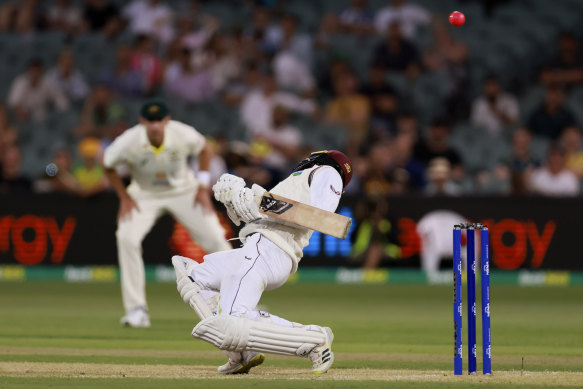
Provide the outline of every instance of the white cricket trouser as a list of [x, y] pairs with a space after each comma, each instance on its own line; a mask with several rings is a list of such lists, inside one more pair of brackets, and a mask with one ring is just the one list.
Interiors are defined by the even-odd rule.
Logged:
[[[246, 243], [242, 248], [206, 255], [203, 263], [195, 267], [191, 276], [208, 293], [220, 293], [219, 314], [241, 316], [256, 320], [259, 313], [256, 309], [257, 305], [264, 290], [273, 290], [283, 285], [287, 280], [292, 269], [292, 259], [275, 244], [259, 233], [255, 233], [247, 238]], [[291, 322], [272, 315], [274, 321], [282, 325], [291, 326]]]
[[140, 199], [135, 199], [141, 211], [133, 210], [130, 218], [119, 222], [116, 233], [118, 252], [118, 259], [120, 267], [123, 304], [126, 312], [138, 307], [147, 307], [145, 287], [145, 273], [142, 255], [142, 242], [144, 238], [151, 229], [158, 218], [164, 214], [169, 213], [188, 230], [190, 235], [205, 251], [209, 253], [231, 249], [231, 245], [225, 240], [225, 233], [215, 213], [204, 213], [200, 204], [194, 205], [195, 190], [182, 195], [170, 196], [162, 198]]

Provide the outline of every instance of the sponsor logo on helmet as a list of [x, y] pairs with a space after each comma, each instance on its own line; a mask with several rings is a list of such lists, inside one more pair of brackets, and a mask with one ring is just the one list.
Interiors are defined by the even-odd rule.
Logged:
[[351, 168], [349, 164], [348, 163], [344, 163], [344, 166], [348, 174], [349, 173], [351, 172]]

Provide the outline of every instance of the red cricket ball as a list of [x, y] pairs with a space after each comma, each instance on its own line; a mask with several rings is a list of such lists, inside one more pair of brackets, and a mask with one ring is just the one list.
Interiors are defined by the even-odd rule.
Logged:
[[453, 25], [458, 27], [463, 25], [464, 24], [466, 19], [464, 14], [458, 11], [453, 11], [449, 16], [449, 22]]

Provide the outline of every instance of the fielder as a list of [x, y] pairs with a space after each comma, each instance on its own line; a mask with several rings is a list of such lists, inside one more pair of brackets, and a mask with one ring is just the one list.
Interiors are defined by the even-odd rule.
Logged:
[[[201, 265], [185, 257], [174, 256], [172, 261], [176, 271], [178, 290], [183, 300], [193, 308], [201, 320], [193, 329], [192, 336], [206, 341], [225, 351], [230, 360], [217, 370], [222, 374], [238, 374], [247, 372], [264, 361], [264, 353], [270, 353], [310, 358], [313, 363], [312, 371], [316, 374], [325, 373], [332, 365], [334, 358], [331, 348], [333, 334], [330, 328], [316, 325], [302, 325], [257, 309], [257, 305], [264, 290], [273, 290], [283, 285], [291, 274], [295, 272], [313, 231], [296, 225], [282, 224], [276, 219], [260, 213], [255, 199], [266, 191], [256, 184], [246, 189], [244, 179], [225, 173], [213, 187], [215, 198], [225, 205], [229, 216], [235, 224], [246, 223], [238, 236], [244, 244], [240, 249], [206, 255]], [[273, 188], [270, 192], [332, 212], [336, 210], [344, 187], [349, 184], [352, 174], [351, 161], [340, 151], [316, 152], [300, 163], [289, 176]]]
[[[192, 127], [180, 122], [171, 120], [167, 106], [162, 101], [152, 101], [145, 104], [140, 111], [140, 123], [124, 132], [104, 151], [103, 164], [105, 173], [120, 199], [116, 237], [121, 276], [122, 299], [126, 314], [121, 320], [122, 325], [133, 327], [150, 327], [150, 322], [147, 309], [144, 265], [142, 257], [142, 241], [157, 219], [165, 213], [170, 213], [188, 230], [192, 238], [198, 242], [207, 253], [232, 249], [225, 239], [225, 233], [212, 207], [209, 189], [210, 179], [209, 167], [211, 153], [204, 137]], [[130, 185], [126, 188], [115, 169], [118, 164], [127, 164], [132, 177]], [[195, 178], [187, 163], [188, 156], [198, 156], [200, 170]]]

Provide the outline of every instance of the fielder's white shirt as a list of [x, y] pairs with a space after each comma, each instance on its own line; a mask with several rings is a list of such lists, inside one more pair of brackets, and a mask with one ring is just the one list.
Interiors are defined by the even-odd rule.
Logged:
[[[331, 212], [335, 211], [339, 203], [343, 188], [341, 176], [335, 169], [329, 166], [316, 166], [293, 173], [274, 187], [269, 192]], [[239, 236], [243, 242], [246, 237], [254, 233], [260, 233], [279, 247], [290, 256], [293, 264], [291, 274], [297, 270], [298, 264], [303, 255], [303, 248], [307, 246], [313, 231], [303, 227], [283, 224], [277, 219], [269, 217], [248, 224], [239, 232]]]
[[104, 165], [108, 168], [113, 168], [117, 165], [124, 163], [128, 165], [132, 179], [127, 191], [135, 198], [143, 198], [162, 197], [182, 194], [196, 189], [198, 183], [188, 165], [187, 160], [190, 155], [197, 156], [205, 145], [205, 137], [190, 126], [177, 121], [170, 121], [165, 128], [164, 141], [158, 149], [152, 146], [147, 136], [146, 129], [143, 125], [139, 124], [127, 130], [122, 134], [104, 151]]

